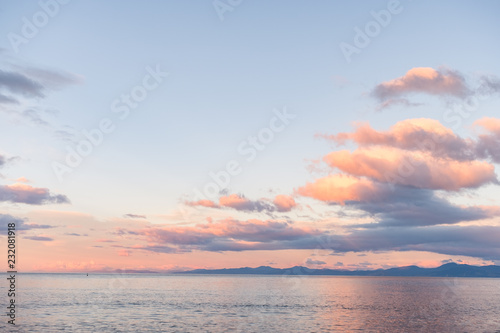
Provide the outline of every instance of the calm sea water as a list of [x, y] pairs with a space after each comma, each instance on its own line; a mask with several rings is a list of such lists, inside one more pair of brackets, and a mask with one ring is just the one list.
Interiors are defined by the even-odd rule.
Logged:
[[[500, 279], [466, 278], [339, 277], [261, 276], [238, 276], [218, 275], [214, 276], [148, 275], [138, 274], [116, 275], [93, 274], [89, 276], [68, 274], [24, 274], [17, 277], [17, 330], [6, 325], [7, 317], [3, 317], [0, 329], [7, 332], [257, 332], [500, 332]], [[6, 283], [2, 283], [1, 294], [5, 303], [7, 299]]]

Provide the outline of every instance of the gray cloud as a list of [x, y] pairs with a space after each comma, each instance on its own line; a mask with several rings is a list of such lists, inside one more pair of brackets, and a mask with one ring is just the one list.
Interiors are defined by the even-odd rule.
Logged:
[[214, 252], [237, 251], [304, 249], [321, 249], [333, 251], [332, 255], [341, 255], [348, 252], [420, 251], [431, 252], [450, 255], [462, 255], [482, 258], [486, 260], [500, 260], [500, 226], [413, 226], [404, 228], [384, 227], [365, 229], [353, 229], [347, 234], [333, 234], [329, 232], [310, 228], [303, 228], [293, 227], [290, 222], [256, 221], [242, 221], [228, 220], [222, 222], [199, 225], [192, 227], [157, 227], [138, 230], [131, 230], [121, 229], [121, 234], [134, 235], [148, 242], [146, 246], [133, 246], [132, 250], [142, 250], [161, 253], [180, 253], [194, 251], [210, 251]]
[[0, 214], [0, 233], [4, 235], [7, 234], [8, 226], [9, 223], [15, 223], [16, 230], [20, 231], [24, 231], [38, 229], [45, 229], [54, 228], [53, 226], [47, 225], [43, 225], [32, 223], [27, 223], [25, 219], [18, 218], [7, 214]]
[[42, 236], [27, 236], [22, 238], [36, 241], [53, 241], [54, 239], [50, 237]]
[[20, 95], [31, 98], [33, 97], [37, 97], [41, 98], [45, 97], [44, 92], [45, 88], [41, 84], [22, 74], [16, 72], [12, 72], [0, 70], [0, 87], [14, 94]]
[[129, 214], [125, 214], [124, 216], [125, 218], [140, 219], [146, 219], [146, 216], [145, 215]]
[[452, 204], [446, 200], [435, 195], [434, 191], [406, 186], [394, 185], [390, 191], [388, 191], [382, 196], [375, 197], [371, 200], [360, 202], [349, 201], [346, 204], [354, 208], [362, 210], [377, 220], [373, 223], [357, 225], [355, 227], [373, 228], [376, 227], [398, 227], [425, 226], [443, 224], [453, 224], [466, 221], [474, 221], [489, 218], [498, 215], [500, 211], [490, 210], [483, 207], [472, 206], [470, 207], [463, 207]]
[[314, 260], [310, 258], [309, 257], [306, 261], [306, 264], [309, 265], [324, 265], [327, 263], [324, 261], [318, 260]]

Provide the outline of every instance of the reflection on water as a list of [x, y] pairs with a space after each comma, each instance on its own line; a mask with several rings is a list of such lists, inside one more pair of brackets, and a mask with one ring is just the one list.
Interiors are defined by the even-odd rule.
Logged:
[[[19, 332], [228, 332], [350, 332], [354, 331], [377, 332], [500, 332], [500, 279], [377, 277], [224, 276], [122, 275], [23, 274], [18, 277], [17, 318]], [[0, 326], [6, 332], [6, 316]], [[2, 284], [1, 294], [6, 295], [5, 284]]]

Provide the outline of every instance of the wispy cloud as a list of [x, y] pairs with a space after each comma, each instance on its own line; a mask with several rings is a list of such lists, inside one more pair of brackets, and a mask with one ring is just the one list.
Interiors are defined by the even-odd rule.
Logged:
[[240, 194], [230, 194], [219, 198], [219, 202], [218, 204], [210, 200], [186, 201], [185, 204], [193, 207], [198, 206], [221, 209], [224, 208], [231, 208], [239, 211], [254, 212], [289, 212], [298, 205], [290, 195], [277, 195], [272, 201], [269, 199], [251, 200]]
[[28, 236], [22, 237], [25, 239], [37, 241], [54, 241], [54, 239], [50, 237], [46, 236], [36, 235], [38, 236]]
[[384, 109], [394, 105], [402, 105], [407, 107], [421, 105], [418, 103], [410, 102], [409, 96], [415, 94], [424, 94], [436, 96], [442, 98], [452, 98], [461, 100], [465, 100], [477, 94], [486, 95], [497, 94], [500, 90], [500, 80], [493, 76], [482, 76], [476, 79], [473, 85], [467, 81], [464, 75], [458, 71], [443, 67], [435, 69], [428, 67], [416, 67], [411, 69], [403, 76], [376, 85], [370, 95], [379, 101], [378, 110]]
[[125, 218], [138, 219], [146, 219], [146, 216], [145, 215], [129, 214], [125, 214], [124, 216]]

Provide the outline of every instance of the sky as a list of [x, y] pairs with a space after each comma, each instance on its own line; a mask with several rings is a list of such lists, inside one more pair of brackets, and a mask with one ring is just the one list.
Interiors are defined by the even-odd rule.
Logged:
[[497, 169], [500, 163], [500, 85], [498, 1], [439, 1], [302, 1], [226, 0], [204, 1], [113, 1], [43, 0], [22, 2], [0, 1], [0, 220], [2, 244], [6, 245], [8, 223], [16, 223], [17, 267], [20, 272], [79, 272], [129, 269], [168, 272], [188, 269], [257, 266], [353, 269], [373, 269], [412, 265], [435, 267], [448, 262], [482, 265], [500, 264], [500, 196]]

